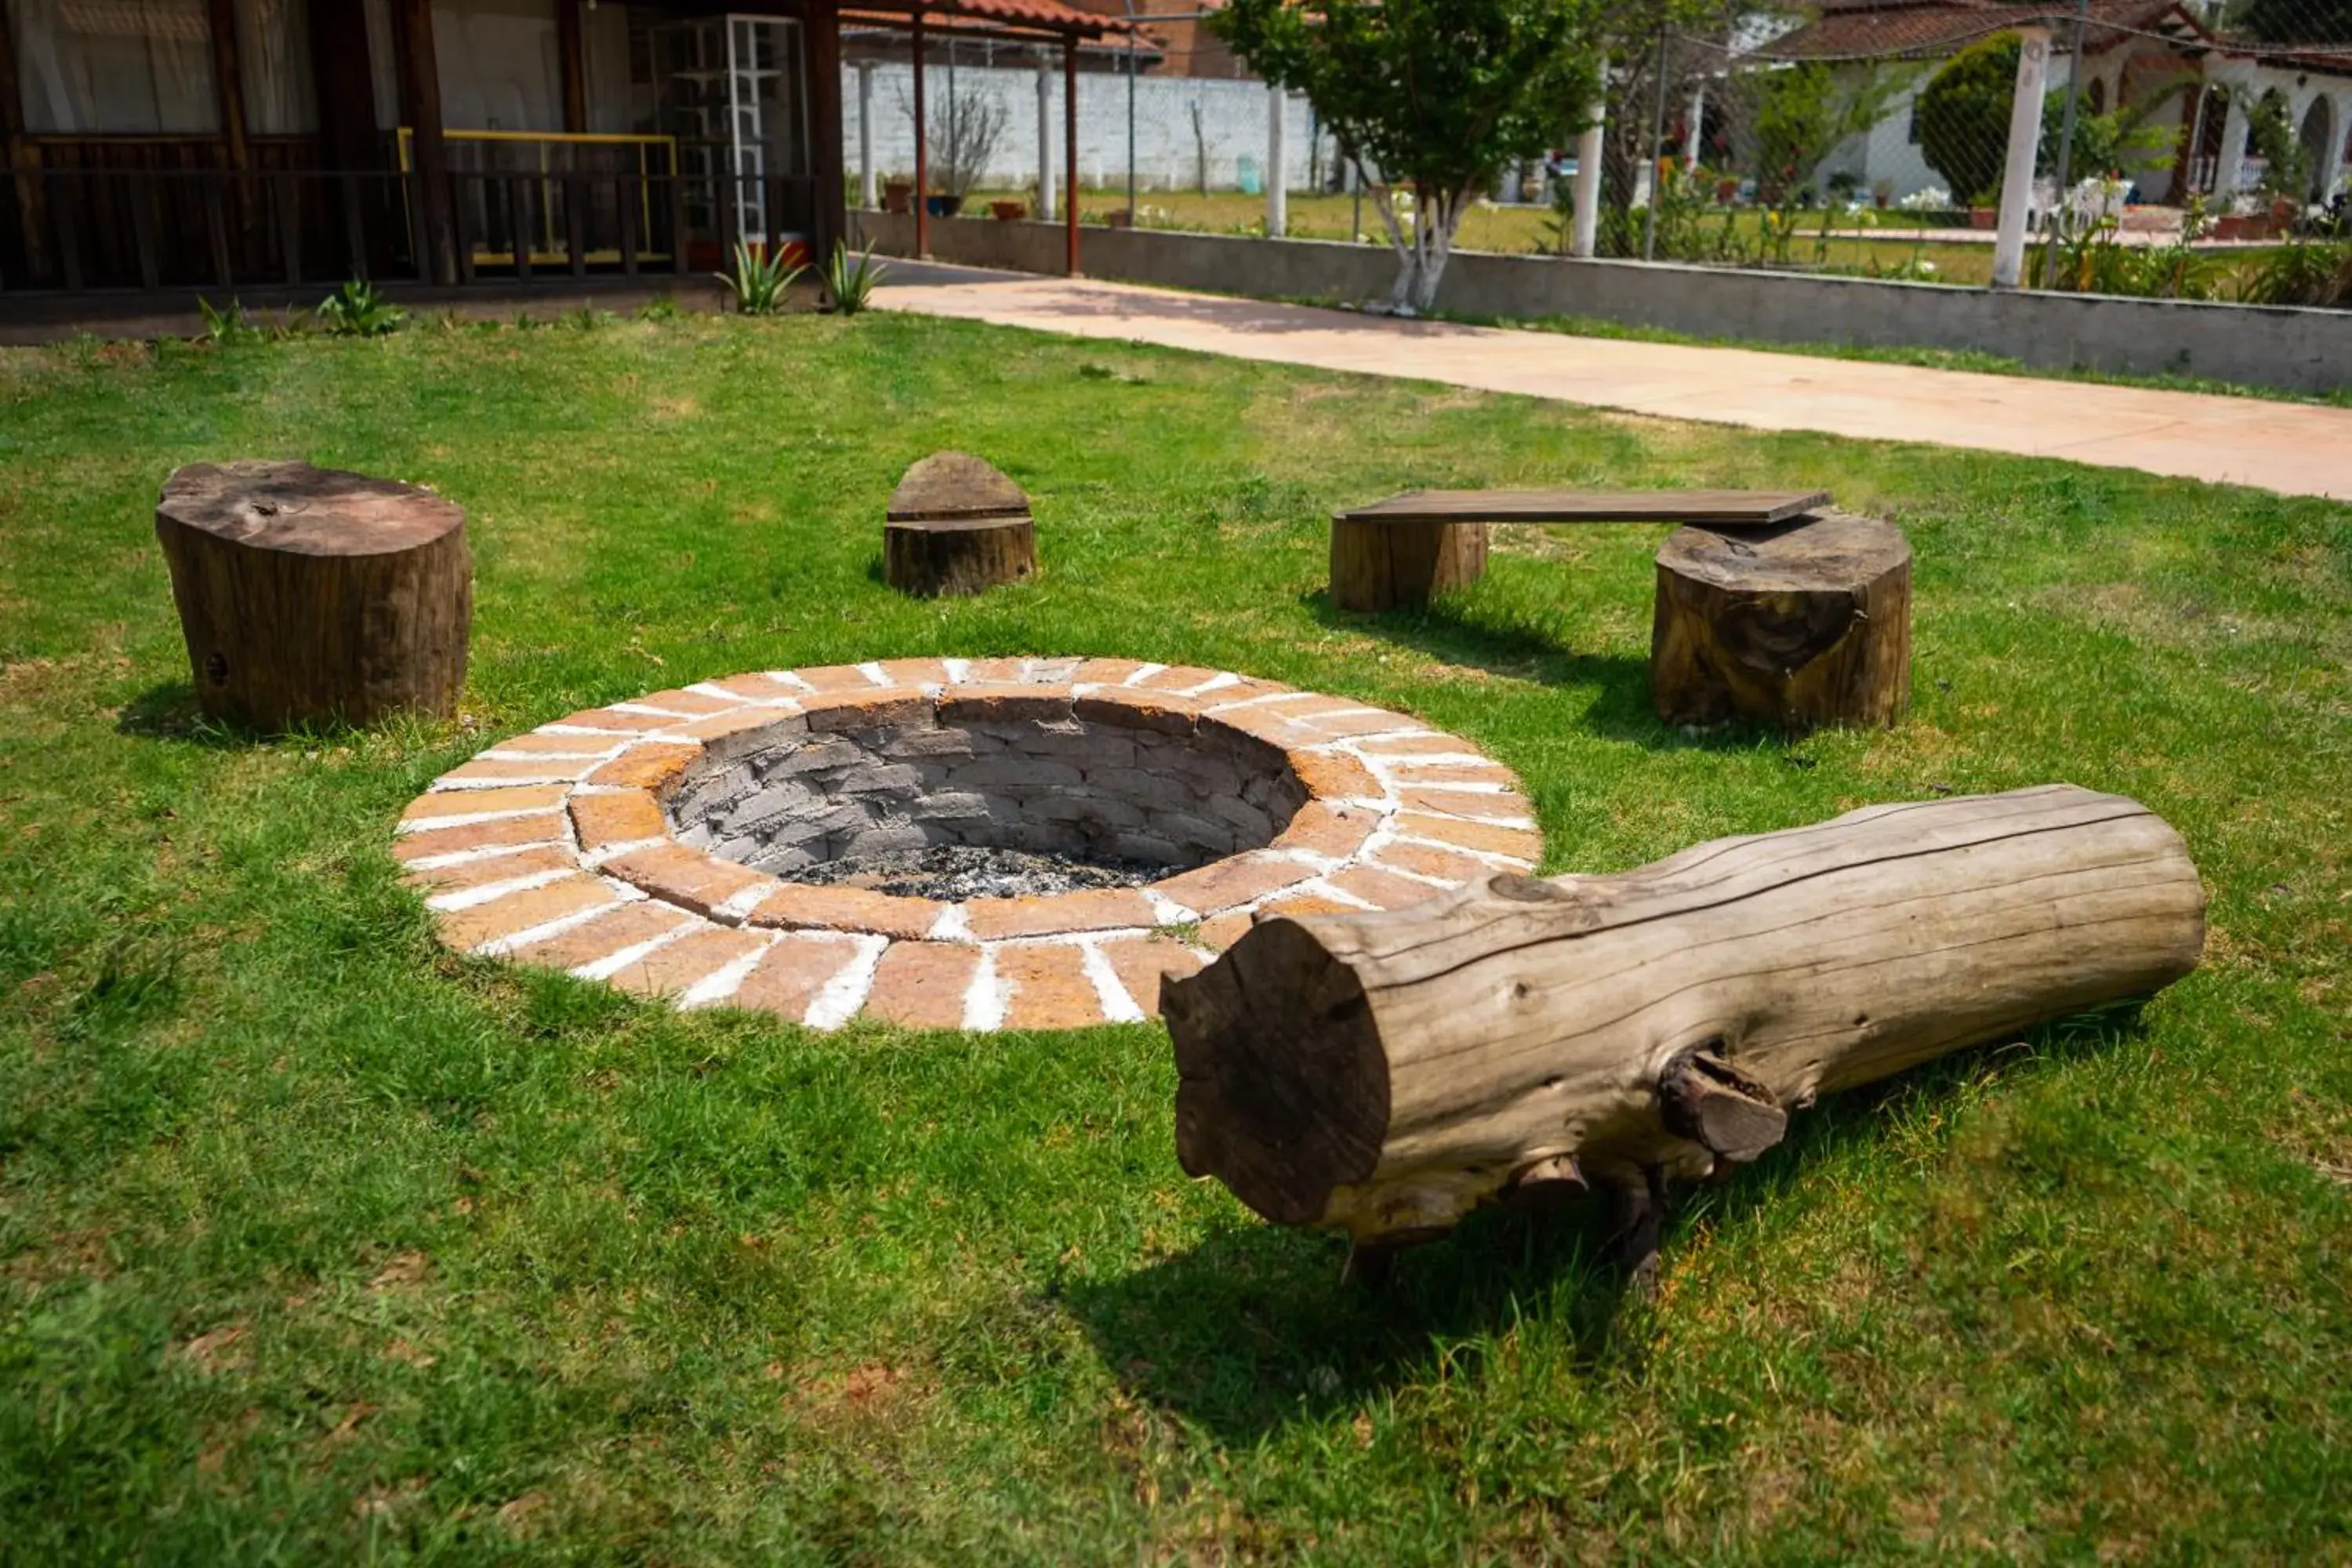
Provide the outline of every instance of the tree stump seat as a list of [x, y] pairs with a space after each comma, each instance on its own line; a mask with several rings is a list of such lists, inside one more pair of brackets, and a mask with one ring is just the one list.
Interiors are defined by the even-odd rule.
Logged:
[[466, 677], [470, 622], [470, 558], [462, 508], [421, 487], [295, 462], [241, 461], [182, 467], [164, 484], [156, 510], [156, 532], [169, 569], [201, 709], [214, 718], [266, 731], [331, 720], [362, 725], [398, 709], [445, 718], [454, 713]]
[[1829, 502], [1827, 492], [1715, 490], [1605, 491], [1529, 489], [1415, 490], [1334, 515], [1330, 544], [1330, 597], [1335, 607], [1355, 613], [1424, 606], [1434, 595], [1475, 584], [1486, 569], [1488, 526], [1492, 521], [1555, 524], [1641, 521], [1770, 523], [1807, 513]]
[[1038, 566], [1030, 500], [1016, 483], [982, 458], [949, 450], [927, 457], [910, 467], [894, 491], [886, 512], [885, 575], [890, 586], [917, 596], [967, 595], [1031, 576]]
[[1910, 637], [1910, 549], [1901, 531], [1882, 521], [1828, 511], [1762, 527], [1685, 526], [1668, 538], [1657, 555], [1651, 675], [1655, 712], [1668, 725], [1706, 727], [1736, 721], [1760, 722], [1793, 732], [1826, 725], [1893, 725], [1908, 703]]

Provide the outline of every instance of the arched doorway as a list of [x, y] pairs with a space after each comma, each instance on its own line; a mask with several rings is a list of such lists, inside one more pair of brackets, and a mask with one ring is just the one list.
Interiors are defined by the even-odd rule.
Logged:
[[2176, 198], [2193, 192], [2209, 193], [2216, 188], [2225, 133], [2229, 100], [2227, 89], [2214, 85], [2196, 95], [2192, 110], [2184, 120], [2182, 130], [2183, 150], [2181, 181], [2176, 192]]
[[2325, 94], [2315, 95], [2305, 113], [2297, 136], [2305, 153], [2306, 202], [2315, 203], [2324, 202], [2328, 193], [2326, 187], [2333, 173], [2329, 153], [2336, 139], [2332, 103]]

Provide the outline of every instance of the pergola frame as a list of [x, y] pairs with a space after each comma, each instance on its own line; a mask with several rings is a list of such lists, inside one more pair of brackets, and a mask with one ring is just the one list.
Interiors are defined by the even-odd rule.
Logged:
[[1079, 42], [1131, 35], [1135, 26], [1129, 20], [1079, 11], [1053, 0], [857, 0], [856, 5], [835, 10], [835, 24], [851, 17], [859, 25], [889, 27], [902, 16], [911, 40], [912, 70], [911, 101], [915, 153], [913, 218], [917, 256], [929, 258], [929, 181], [926, 85], [926, 44], [934, 32], [958, 38], [981, 38], [1034, 46], [1058, 43], [1063, 53], [1065, 156], [1062, 184], [1066, 272], [1073, 277], [1081, 272], [1081, 240], [1077, 198], [1078, 174], [1076, 92]]

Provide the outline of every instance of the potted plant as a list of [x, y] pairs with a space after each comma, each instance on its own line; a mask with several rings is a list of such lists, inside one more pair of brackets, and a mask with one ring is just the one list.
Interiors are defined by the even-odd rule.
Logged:
[[1009, 107], [996, 97], [973, 94], [949, 100], [945, 113], [930, 121], [927, 131], [928, 163], [936, 189], [925, 197], [927, 211], [935, 217], [956, 216], [992, 163], [1011, 116]]
[[991, 201], [990, 211], [995, 219], [1007, 222], [1019, 220], [1026, 216], [1027, 209], [1025, 202], [1014, 199]]
[[901, 216], [911, 214], [912, 181], [894, 178], [886, 180], [883, 192], [884, 210], [887, 213]]
[[1110, 210], [1106, 216], [1107, 226], [1117, 229], [1132, 228], [1132, 213], [1128, 209], [1123, 207]]
[[1881, 210], [1888, 209], [1893, 202], [1895, 183], [1890, 178], [1882, 178], [1873, 183], [1872, 193], [1875, 206]]

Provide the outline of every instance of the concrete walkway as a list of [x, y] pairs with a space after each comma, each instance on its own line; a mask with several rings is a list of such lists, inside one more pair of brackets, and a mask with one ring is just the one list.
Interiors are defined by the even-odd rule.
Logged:
[[1863, 438], [1926, 442], [2265, 488], [2282, 493], [2352, 500], [2352, 409], [2017, 376], [1993, 375], [1737, 349], [1640, 342], [1420, 321], [1117, 284], [897, 261], [876, 297], [882, 307], [1092, 338], [1141, 342], [1255, 360], [1436, 382], [1651, 415], [1776, 430], [1807, 430]]

